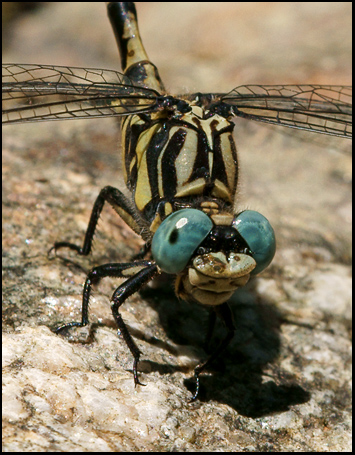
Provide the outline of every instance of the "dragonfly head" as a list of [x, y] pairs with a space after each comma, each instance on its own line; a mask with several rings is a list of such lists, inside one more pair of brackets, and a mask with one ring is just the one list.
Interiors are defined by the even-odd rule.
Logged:
[[[257, 212], [248, 210], [234, 216], [228, 214], [217, 217], [209, 216], [201, 210], [191, 208], [187, 208], [175, 212], [168, 216], [161, 224], [154, 235], [152, 243], [152, 254], [159, 267], [166, 273], [177, 274], [176, 287], [176, 294], [185, 300], [190, 300], [207, 305], [219, 305], [228, 300], [237, 289], [247, 283], [251, 275], [256, 275], [266, 268], [272, 260], [275, 253], [275, 237], [274, 232], [267, 219]], [[228, 224], [215, 224], [224, 219], [228, 219]]]

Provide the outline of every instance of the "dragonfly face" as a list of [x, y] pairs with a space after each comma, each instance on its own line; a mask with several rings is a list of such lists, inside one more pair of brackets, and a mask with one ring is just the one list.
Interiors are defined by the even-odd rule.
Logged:
[[[132, 275], [131, 279], [113, 295], [113, 314], [121, 329], [118, 308], [128, 295], [145, 283], [161, 269], [169, 272], [175, 257], [170, 251], [177, 245], [179, 257], [184, 266], [180, 271], [181, 265], [170, 273], [178, 273], [176, 288], [178, 294], [207, 305], [223, 305], [235, 289], [246, 282], [253, 270], [257, 270], [256, 251], [248, 239], [248, 232], [244, 235], [236, 227], [239, 215], [232, 212], [238, 172], [235, 144], [232, 135], [232, 116], [240, 116], [257, 120], [307, 128], [345, 136], [349, 135], [349, 106], [345, 100], [349, 89], [317, 86], [307, 88], [252, 86], [238, 88], [227, 94], [216, 95], [208, 106], [198, 106], [193, 96], [169, 98], [165, 96], [163, 87], [153, 65], [141, 62], [146, 61], [136, 43], [127, 45], [127, 52], [121, 42], [125, 72], [125, 76], [112, 72], [98, 70], [84, 72], [71, 68], [16, 65], [4, 68], [11, 73], [6, 76], [15, 79], [15, 86], [5, 85], [6, 102], [17, 103], [18, 99], [12, 95], [19, 92], [27, 97], [39, 90], [42, 95], [49, 91], [56, 97], [66, 94], [65, 109], [56, 112], [53, 105], [45, 113], [42, 105], [37, 112], [33, 104], [21, 112], [17, 107], [6, 113], [11, 120], [28, 118], [26, 114], [35, 112], [35, 120], [79, 116], [123, 115], [123, 159], [126, 183], [134, 195], [134, 207], [115, 189], [108, 187], [101, 192], [94, 209], [91, 226], [95, 226], [104, 201], [109, 202], [129, 225], [152, 246], [153, 261], [149, 260], [123, 264], [113, 272], [107, 267], [97, 268], [90, 277], [90, 281], [109, 275], [122, 276]], [[201, 217], [192, 230], [197, 239], [182, 233], [192, 222], [189, 216], [183, 216], [186, 210]], [[127, 4], [126, 11], [111, 14], [115, 23], [129, 16], [131, 25], [135, 20], [131, 5]], [[65, 242], [57, 243], [56, 248], [67, 246], [77, 250], [81, 254], [87, 254], [91, 248], [90, 240], [82, 249]], [[181, 237], [183, 246], [192, 243], [189, 251], [184, 256], [176, 239]], [[267, 265], [272, 258], [274, 248], [272, 241], [266, 248], [271, 255], [261, 262]], [[77, 90], [88, 95], [85, 101], [75, 98]], [[136, 61], [130, 62], [126, 55], [133, 53], [140, 56]], [[26, 86], [21, 85], [22, 76], [32, 78]], [[89, 301], [90, 289], [87, 281], [85, 306]], [[226, 321], [227, 306], [218, 313]], [[263, 113], [259, 117], [253, 114], [254, 109]], [[138, 352], [133, 348], [132, 352], [137, 362]], [[93, 233], [92, 227], [87, 236], [89, 240]], [[174, 225], [165, 227], [170, 220]], [[271, 227], [268, 235], [273, 238]], [[116, 30], [123, 29], [118, 23]], [[174, 220], [175, 213], [181, 218]]]

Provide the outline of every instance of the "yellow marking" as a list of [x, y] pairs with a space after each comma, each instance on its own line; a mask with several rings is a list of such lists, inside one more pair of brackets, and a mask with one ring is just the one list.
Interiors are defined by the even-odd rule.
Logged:
[[213, 151], [210, 151], [208, 154], [208, 158], [209, 166], [210, 174], [212, 174], [213, 162], [214, 155]]
[[127, 174], [125, 162], [125, 157], [128, 152], [126, 149], [125, 144], [125, 140], [127, 129], [129, 126], [129, 120], [126, 116], [126, 118], [124, 118], [121, 124], [121, 139], [122, 149], [122, 153], [121, 157], [122, 157], [124, 180], [127, 185]]
[[218, 209], [218, 204], [216, 202], [212, 201], [205, 201], [201, 202], [200, 206], [201, 208]]
[[167, 202], [164, 207], [164, 211], [166, 216], [170, 215], [171, 214], [173, 210], [172, 205], [168, 202]]
[[205, 181], [203, 178], [199, 178], [187, 184], [180, 188], [178, 192], [176, 193], [175, 197], [179, 198], [180, 197], [184, 197], [192, 195], [200, 195], [202, 192], [205, 186]]
[[141, 161], [145, 155], [148, 147], [154, 135], [161, 129], [161, 124], [157, 124], [142, 132], [138, 139], [137, 144], [136, 150], [137, 162], [139, 169]]
[[[186, 134], [184, 145], [175, 161], [175, 165], [177, 182], [177, 186], [176, 190], [179, 191], [183, 187], [190, 177], [196, 157], [197, 143], [198, 139], [195, 131], [187, 130], [187, 136]], [[173, 130], [177, 131], [177, 128], [173, 128]]]
[[232, 202], [232, 197], [235, 195], [231, 195], [230, 191], [225, 185], [225, 184], [218, 180], [215, 180], [214, 185], [215, 185], [212, 191], [212, 195], [218, 198], [220, 198], [227, 201]]
[[158, 228], [160, 225], [162, 221], [160, 215], [157, 213], [154, 219], [149, 228], [152, 233], [155, 233]]
[[210, 216], [212, 216], [214, 214], [218, 214], [218, 209], [203, 208], [203, 210], [202, 208], [203, 212]]
[[233, 156], [230, 139], [228, 139], [232, 136], [229, 132], [225, 134], [222, 134], [220, 138], [221, 142], [221, 147], [223, 151], [223, 158], [229, 189], [232, 194], [234, 194], [236, 188], [235, 188], [236, 166], [235, 159]]
[[151, 200], [152, 196], [148, 174], [148, 168], [146, 159], [142, 159], [140, 163], [139, 170], [137, 174], [137, 180], [135, 192], [135, 202], [138, 210], [142, 211], [145, 207]]
[[232, 223], [234, 216], [228, 213], [223, 213], [221, 214], [213, 214], [210, 216], [212, 220], [215, 225], [230, 226]]
[[144, 48], [140, 37], [138, 28], [137, 24], [134, 14], [128, 13], [128, 17], [124, 24], [123, 37], [124, 39], [128, 40], [127, 51], [127, 67], [131, 66], [132, 64], [137, 63], [143, 60], [148, 60], [148, 56]]

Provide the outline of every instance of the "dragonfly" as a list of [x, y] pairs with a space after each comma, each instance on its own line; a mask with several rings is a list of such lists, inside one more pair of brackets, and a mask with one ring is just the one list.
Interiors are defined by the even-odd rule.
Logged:
[[82, 246], [66, 241], [56, 242], [53, 249], [68, 248], [84, 256], [91, 252], [93, 238], [103, 206], [108, 202], [133, 231], [145, 240], [145, 247], [131, 262], [106, 264], [92, 268], [84, 284], [81, 321], [67, 323], [56, 329], [56, 334], [73, 327], [85, 326], [89, 323], [88, 310], [92, 287], [107, 276], [127, 279], [114, 291], [111, 301], [113, 317], [134, 359], [133, 368], [134, 383], [139, 385], [138, 366], [141, 354], [118, 309], [127, 299], [162, 272], [176, 276], [175, 293], [182, 298], [210, 309], [209, 334], [213, 333], [216, 317], [220, 317], [228, 332], [206, 361], [196, 366], [194, 373], [196, 387], [193, 400], [199, 395], [200, 375], [227, 347], [236, 332], [233, 317], [228, 301], [236, 290], [247, 283], [250, 278], [262, 272], [272, 261], [276, 247], [275, 233], [268, 220], [260, 213], [250, 210], [234, 213], [235, 197], [238, 180], [238, 160], [233, 134], [234, 122], [241, 118], [332, 136], [351, 138], [352, 91], [350, 86], [318, 85], [241, 85], [226, 93], [191, 93], [176, 95], [167, 92], [156, 67], [149, 59], [140, 37], [135, 6], [133, 2], [107, 2], [107, 11], [119, 47], [123, 72], [102, 69], [30, 64], [3, 64], [3, 124], [8, 124], [115, 116], [122, 118], [122, 154], [125, 182], [132, 195], [130, 200], [119, 190], [110, 186], [103, 188], [96, 200]]

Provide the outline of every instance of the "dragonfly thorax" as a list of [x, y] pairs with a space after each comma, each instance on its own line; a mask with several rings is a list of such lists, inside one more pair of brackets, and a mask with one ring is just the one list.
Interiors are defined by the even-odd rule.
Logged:
[[236, 190], [238, 173], [237, 152], [233, 136], [234, 123], [215, 113], [211, 113], [203, 107], [191, 103], [191, 110], [182, 114], [165, 116], [162, 111], [154, 116], [142, 115], [129, 116], [123, 120], [123, 158], [126, 184], [134, 194], [134, 202], [138, 209], [150, 223], [154, 219], [158, 203], [167, 202], [171, 204], [180, 199], [187, 202], [199, 197], [221, 200], [226, 204], [232, 206]]

